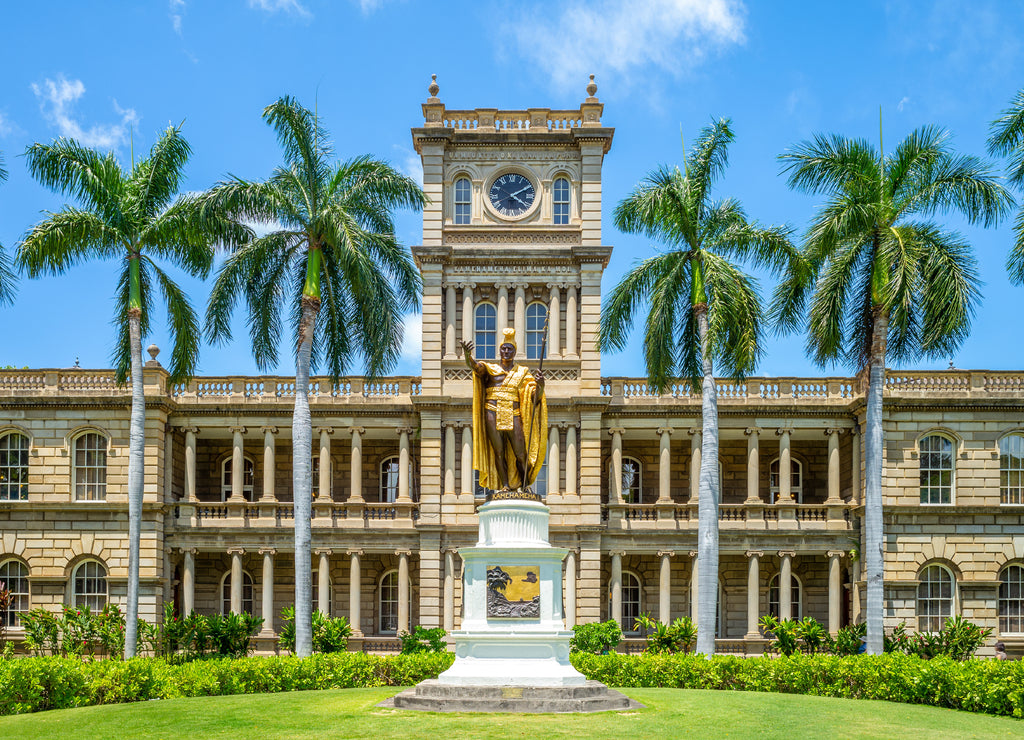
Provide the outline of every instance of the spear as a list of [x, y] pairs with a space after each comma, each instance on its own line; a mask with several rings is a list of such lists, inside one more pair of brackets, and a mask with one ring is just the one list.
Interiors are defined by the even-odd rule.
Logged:
[[[542, 373], [543, 367], [543, 363], [546, 353], [546, 344], [548, 336], [548, 317], [546, 317], [542, 336], [542, 343], [538, 368], [538, 372]], [[536, 415], [536, 409], [534, 413], [531, 417], [531, 422], [528, 440], [533, 438], [532, 437], [535, 426], [537, 413]], [[535, 405], [539, 405], [540, 398], [538, 395]], [[524, 489], [525, 487], [525, 480], [524, 483]]]

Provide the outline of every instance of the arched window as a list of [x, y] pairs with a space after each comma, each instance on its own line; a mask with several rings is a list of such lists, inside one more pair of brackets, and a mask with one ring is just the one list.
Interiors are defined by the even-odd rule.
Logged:
[[1024, 634], [1024, 567], [1018, 564], [1013, 564], [1004, 568], [1000, 575], [998, 605], [999, 629], [1000, 634]]
[[76, 567], [72, 577], [72, 602], [74, 606], [80, 608], [88, 606], [92, 612], [101, 611], [106, 606], [108, 597], [107, 586], [107, 571], [102, 564], [94, 560], [86, 560]]
[[398, 629], [398, 570], [392, 570], [385, 573], [380, 582], [379, 593], [379, 632], [383, 634], [388, 633], [396, 633]]
[[544, 336], [547, 313], [547, 308], [542, 302], [533, 302], [526, 307], [526, 359], [531, 360], [540, 359]]
[[[242, 613], [252, 615], [254, 606], [254, 588], [252, 576], [247, 572], [243, 571], [242, 576]], [[231, 573], [229, 569], [222, 577], [221, 582], [221, 614], [225, 615], [231, 613]], [[263, 619], [268, 619], [265, 615]]]
[[[242, 482], [243, 496], [246, 501], [253, 501], [254, 471], [254, 460], [246, 455], [243, 459], [243, 478]], [[221, 497], [222, 501], [226, 501], [232, 494], [232, 479], [233, 463], [232, 456], [230, 455], [222, 461], [221, 490]]]
[[954, 593], [955, 580], [952, 573], [945, 566], [934, 564], [924, 568], [920, 574], [917, 595], [918, 630], [922, 632], [937, 632], [941, 630], [945, 622], [953, 613]]
[[[780, 573], [776, 573], [769, 581], [768, 592], [768, 613], [777, 618], [781, 618], [780, 601]], [[802, 618], [801, 582], [794, 573], [791, 577], [791, 615], [793, 619], [798, 620]]]
[[1000, 488], [1002, 504], [1024, 504], [1024, 434], [1010, 434], [999, 440], [1000, 466]]
[[[791, 494], [794, 500], [798, 503], [803, 503], [802, 498], [802, 463], [798, 460], [791, 458], [790, 462], [791, 482]], [[770, 463], [769, 472], [770, 498], [770, 503], [775, 504], [778, 498], [780, 462], [778, 456]]]
[[73, 444], [74, 454], [74, 465], [75, 499], [80, 501], [105, 500], [106, 490], [106, 474], [107, 440], [103, 435], [93, 432], [87, 432], [76, 437]]
[[[636, 458], [623, 456], [622, 461], [621, 475], [622, 485], [622, 496], [625, 503], [637, 504], [642, 503], [642, 465]], [[614, 493], [613, 480], [609, 480], [609, 492]], [[609, 467], [609, 474], [613, 475], [613, 470]]]
[[569, 222], [570, 208], [570, 192], [569, 181], [565, 178], [557, 178], [553, 184], [553, 223], [556, 225], [567, 225]]
[[475, 313], [475, 326], [474, 341], [477, 359], [493, 360], [496, 358], [496, 327], [497, 315], [495, 305], [485, 302], [476, 306]]
[[471, 184], [469, 179], [465, 177], [461, 177], [455, 181], [454, 190], [454, 223], [458, 225], [466, 225], [471, 223]]
[[11, 599], [9, 606], [5, 614], [0, 615], [3, 620], [0, 626], [10, 628], [20, 626], [20, 614], [28, 612], [30, 607], [29, 574], [27, 566], [18, 560], [9, 559], [0, 564], [0, 581], [10, 593]]
[[925, 437], [920, 441], [919, 452], [920, 488], [920, 504], [952, 504], [952, 493], [954, 484], [953, 443], [949, 438], [938, 434], [932, 434]]
[[[637, 634], [636, 621], [641, 612], [641, 583], [639, 577], [634, 573], [627, 571], [622, 571], [621, 597], [622, 601], [622, 620], [620, 627], [624, 633]], [[613, 612], [611, 588], [609, 584], [608, 614], [610, 619]]]
[[28, 500], [28, 464], [29, 440], [27, 436], [18, 432], [10, 432], [0, 436], [0, 500]]
[[[316, 611], [320, 610], [319, 597], [319, 573], [318, 569], [312, 569], [312, 611]], [[323, 610], [325, 615], [331, 616], [332, 610], [333, 580], [328, 577], [328, 598]]]

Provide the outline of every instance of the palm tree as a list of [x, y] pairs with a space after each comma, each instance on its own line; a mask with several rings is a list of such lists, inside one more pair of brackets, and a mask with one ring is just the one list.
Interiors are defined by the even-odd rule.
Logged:
[[865, 544], [867, 651], [875, 655], [883, 651], [882, 398], [887, 357], [897, 362], [950, 355], [968, 335], [971, 317], [978, 304], [980, 283], [971, 247], [960, 234], [942, 230], [927, 218], [937, 213], [960, 213], [971, 223], [995, 224], [1011, 208], [1012, 200], [988, 165], [975, 157], [954, 155], [943, 130], [929, 126], [913, 131], [888, 157], [864, 140], [821, 135], [780, 156], [791, 188], [827, 197], [806, 232], [801, 260], [777, 288], [773, 310], [783, 331], [800, 329], [806, 315], [808, 325], [807, 352], [820, 367], [841, 362], [856, 369], [869, 368], [865, 439]]
[[[13, 303], [14, 299], [14, 292], [15, 276], [11, 268], [7, 255], [3, 248], [2, 244], [0, 244], [0, 304], [7, 303]], [[2, 153], [0, 153], [0, 182], [6, 181], [8, 174], [3, 165], [3, 160]]]
[[49, 145], [36, 143], [25, 151], [29, 171], [41, 184], [78, 202], [79, 207], [68, 206], [32, 227], [17, 248], [17, 263], [31, 278], [46, 273], [57, 275], [88, 259], [116, 260], [118, 276], [114, 323], [118, 331], [113, 357], [119, 384], [131, 378], [131, 400], [128, 471], [129, 571], [126, 622], [125, 658], [136, 653], [141, 519], [143, 498], [145, 404], [142, 371], [142, 341], [150, 332], [155, 289], [159, 289], [167, 306], [172, 344], [170, 375], [172, 383], [188, 378], [196, 367], [201, 335], [198, 319], [183, 290], [154, 262], [154, 257], [167, 261], [193, 276], [206, 277], [213, 263], [213, 244], [243, 239], [247, 230], [215, 216], [198, 214], [194, 196], [175, 197], [191, 150], [177, 127], [170, 127], [163, 133], [146, 158], [124, 171], [112, 153], [103, 154], [64, 137]]
[[718, 504], [719, 500], [717, 392], [712, 368], [716, 359], [727, 372], [739, 378], [753, 371], [760, 356], [762, 310], [756, 281], [729, 261], [735, 259], [778, 270], [796, 256], [786, 227], [763, 228], [748, 220], [740, 204], [734, 199], [711, 200], [711, 187], [727, 166], [727, 148], [734, 138], [728, 119], [722, 119], [703, 129], [692, 151], [685, 157], [684, 171], [664, 167], [653, 172], [613, 212], [617, 228], [626, 233], [642, 233], [667, 244], [667, 251], [637, 263], [610, 294], [602, 310], [598, 341], [602, 352], [624, 348], [634, 314], [643, 302], [650, 302], [643, 343], [650, 386], [661, 392], [677, 377], [686, 377], [702, 394], [702, 439], [698, 502], [698, 653], [714, 654], [718, 583]]
[[261, 370], [275, 366], [282, 327], [282, 309], [288, 309], [295, 336], [296, 376], [292, 431], [296, 593], [296, 654], [307, 657], [312, 651], [311, 620], [312, 592], [311, 575], [310, 476], [312, 427], [307, 395], [310, 368], [323, 364], [334, 378], [342, 374], [356, 356], [363, 358], [368, 375], [377, 375], [393, 367], [400, 353], [403, 313], [419, 305], [420, 279], [410, 254], [397, 240], [391, 211], [397, 207], [420, 208], [427, 200], [418, 185], [383, 162], [363, 156], [332, 166], [332, 149], [316, 115], [288, 96], [265, 108], [263, 117], [276, 133], [286, 161], [263, 183], [234, 178], [215, 187], [205, 199], [208, 206], [243, 220], [273, 223], [278, 228], [233, 252], [218, 274], [207, 309], [207, 331], [214, 341], [230, 340], [229, 316], [239, 295], [247, 302], [254, 358]]
[[[1009, 182], [1020, 189], [1024, 189], [1024, 89], [1018, 91], [1009, 108], [1004, 111], [1001, 117], [991, 123], [988, 150], [992, 156], [1004, 156], [1009, 158]], [[1007, 259], [1006, 267], [1012, 283], [1024, 286], [1024, 207], [1018, 212], [1014, 225], [1015, 242]]]

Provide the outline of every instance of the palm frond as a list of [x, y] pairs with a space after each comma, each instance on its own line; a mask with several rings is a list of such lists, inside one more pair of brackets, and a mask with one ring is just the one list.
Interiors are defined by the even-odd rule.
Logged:
[[16, 290], [17, 278], [12, 266], [11, 260], [1, 244], [0, 246], [0, 305], [5, 304], [13, 304], [16, 294]]
[[126, 245], [121, 242], [122, 235], [118, 233], [96, 213], [66, 206], [61, 212], [49, 214], [48, 218], [32, 227], [26, 234], [17, 248], [16, 259], [18, 266], [31, 278], [44, 274], [60, 275], [70, 267], [90, 258], [107, 258], [123, 256]]
[[184, 169], [191, 152], [190, 147], [180, 132], [180, 128], [174, 126], [167, 128], [150, 150], [149, 156], [136, 165], [129, 179], [128, 188], [131, 194], [129, 207], [135, 212], [135, 219], [141, 223], [154, 218], [167, 207], [178, 192]]
[[922, 163], [918, 169], [919, 175], [914, 179], [912, 192], [908, 193], [903, 201], [897, 204], [897, 216], [918, 213], [928, 216], [938, 211], [959, 213], [971, 223], [981, 222], [986, 227], [995, 225], [1010, 212], [1014, 203], [1012, 196], [1000, 183], [998, 175], [988, 164], [973, 156], [956, 156], [947, 153], [933, 161]]
[[147, 250], [177, 265], [192, 275], [206, 279], [213, 264], [214, 246], [233, 251], [255, 238], [252, 229], [211, 208], [205, 207], [200, 196], [189, 195], [180, 197], [166, 210], [146, 225], [139, 236], [139, 242]]
[[753, 372], [763, 353], [761, 340], [763, 317], [757, 281], [734, 266], [721, 256], [706, 251], [702, 253], [704, 277], [708, 294], [709, 351], [725, 373], [739, 379]]
[[93, 210], [111, 224], [122, 222], [124, 218], [120, 211], [120, 203], [125, 184], [124, 175], [112, 152], [102, 155], [92, 149], [83, 146], [73, 139], [60, 138], [50, 145], [36, 143], [28, 147], [25, 154], [28, 169], [31, 175], [47, 188], [76, 199], [88, 210]]
[[1013, 231], [1015, 239], [1006, 261], [1006, 267], [1011, 283], [1018, 285], [1024, 285], [1024, 207], [1018, 213], [1015, 219]]
[[[684, 317], [692, 313], [692, 306], [690, 301], [692, 273], [690, 261], [679, 251], [670, 258], [662, 258], [661, 273], [651, 287], [649, 298], [650, 310], [646, 319], [643, 344], [648, 380], [653, 389], [660, 393], [668, 386], [673, 379], [679, 377], [683, 368], [679, 366], [678, 360], [687, 356], [680, 348], [681, 343], [699, 344], [696, 332], [691, 335], [686, 334]], [[700, 372], [695, 376], [689, 376], [692, 383], [700, 387]]]
[[274, 130], [289, 167], [297, 171], [314, 201], [311, 213], [317, 210], [315, 201], [321, 186], [330, 179], [329, 160], [332, 152], [325, 129], [321, 126], [316, 113], [310, 111], [289, 96], [284, 96], [264, 109], [263, 118]]
[[857, 324], [856, 315], [860, 297], [856, 289], [863, 288], [865, 279], [870, 286], [871, 264], [870, 241], [848, 241], [841, 246], [828, 261], [821, 266], [810, 302], [807, 345], [808, 352], [814, 362], [821, 367], [828, 367], [845, 358], [851, 342], [851, 330]]
[[[111, 360], [115, 370], [117, 384], [124, 384], [130, 375], [132, 352], [129, 318], [130, 294], [130, 275], [127, 257], [121, 263], [115, 303], [115, 315], [111, 322], [117, 333], [116, 342], [111, 355]], [[151, 330], [152, 300], [150, 265], [140, 260], [139, 270], [141, 307], [140, 326], [140, 342], [148, 336]], [[141, 353], [141, 346], [136, 349]]]
[[912, 132], [899, 143], [892, 153], [885, 157], [885, 171], [889, 194], [894, 201], [901, 201], [901, 192], [907, 189], [916, 190], [916, 185], [922, 171], [927, 171], [937, 161], [948, 153], [948, 132], [938, 126], [922, 126]]
[[617, 351], [625, 348], [636, 311], [647, 302], [656, 282], [667, 272], [672, 272], [677, 261], [687, 259], [686, 253], [679, 251], [674, 251], [646, 259], [634, 265], [608, 295], [602, 308], [598, 331], [598, 349], [603, 352]]
[[1010, 182], [1018, 186], [1024, 184], [1024, 88], [1016, 93], [1009, 107], [1003, 111], [1002, 115], [990, 124], [990, 135], [988, 141], [988, 151], [990, 155], [1007, 157], [1009, 161], [1008, 169]]
[[143, 258], [155, 274], [167, 307], [169, 332], [173, 347], [169, 372], [171, 383], [187, 382], [192, 376], [197, 368], [201, 337], [201, 332], [198, 317], [183, 290], [162, 270], [148, 258]]
[[699, 243], [700, 223], [689, 181], [678, 169], [661, 168], [649, 174], [634, 191], [616, 206], [614, 216], [616, 228], [625, 233], [640, 233], [664, 243], [673, 248], [685, 246], [696, 247]]
[[711, 188], [724, 171], [728, 164], [728, 146], [734, 139], [730, 119], [722, 118], [703, 128], [698, 137], [691, 152], [686, 158], [686, 177], [693, 192], [692, 202], [696, 205], [698, 220], [704, 216], [710, 196]]
[[878, 201], [878, 170], [880, 159], [875, 149], [865, 139], [850, 139], [837, 135], [819, 135], [812, 140], [801, 142], [790, 151], [779, 156], [784, 174], [788, 174], [788, 183], [791, 188], [810, 193], [836, 192], [844, 190], [850, 193], [859, 193], [868, 199]]

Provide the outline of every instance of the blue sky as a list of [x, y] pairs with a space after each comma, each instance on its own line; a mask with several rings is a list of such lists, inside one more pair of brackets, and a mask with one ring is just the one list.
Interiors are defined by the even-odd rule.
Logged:
[[[184, 190], [204, 190], [229, 173], [256, 179], [266, 177], [281, 157], [271, 132], [259, 117], [264, 106], [286, 93], [319, 110], [341, 158], [371, 152], [415, 176], [418, 168], [408, 129], [419, 124], [430, 74], [436, 74], [447, 107], [575, 107], [583, 100], [588, 73], [595, 73], [606, 124], [616, 127], [616, 139], [604, 165], [604, 240], [616, 248], [604, 282], [606, 292], [634, 260], [653, 253], [649, 240], [618, 234], [611, 223], [611, 210], [651, 168], [680, 161], [680, 127], [689, 142], [711, 117], [731, 117], [737, 138], [717, 194], [740, 198], [750, 216], [764, 223], [789, 223], [801, 232], [817, 205], [814, 198], [789, 191], [779, 173], [777, 154], [819, 131], [877, 139], [880, 106], [887, 149], [922, 124], [948, 127], [958, 152], [983, 155], [989, 125], [1023, 84], [1024, 5], [1016, 2], [971, 2], [745, 3], [734, 0], [649, 0], [638, 2], [420, 2], [416, 0], [161, 0], [91, 3], [52, 0], [45, 15], [32, 3], [6, 3], [0, 52], [0, 146], [11, 178], [0, 187], [0, 242], [10, 251], [27, 228], [64, 202], [31, 180], [20, 156], [29, 144], [67, 134], [129, 160], [132, 140], [136, 153], [146, 152], [167, 124], [181, 122], [193, 150]], [[0, 365], [40, 367], [109, 367], [114, 265], [77, 266], [64, 277], [21, 281], [16, 304], [1, 309]], [[1017, 326], [1024, 289], [1009, 286], [1003, 267], [1012, 234], [1008, 224], [985, 231], [943, 217], [942, 224], [962, 231], [976, 249], [986, 287], [970, 340], [952, 360], [961, 368], [1023, 369], [1024, 349]], [[204, 346], [198, 373], [205, 375], [255, 373], [240, 315], [234, 343], [221, 347]], [[802, 338], [770, 338], [758, 375], [821, 375], [804, 357]], [[603, 357], [605, 375], [643, 375], [637, 351]], [[419, 219], [414, 213], [400, 216], [400, 238], [409, 245], [420, 239]], [[416, 342], [411, 340], [397, 373], [419, 374]], [[186, 280], [184, 284], [201, 311], [210, 285]], [[291, 375], [295, 370], [286, 345], [276, 372]], [[170, 348], [160, 328], [148, 341]], [[946, 368], [946, 359], [915, 367]]]

